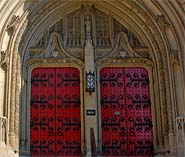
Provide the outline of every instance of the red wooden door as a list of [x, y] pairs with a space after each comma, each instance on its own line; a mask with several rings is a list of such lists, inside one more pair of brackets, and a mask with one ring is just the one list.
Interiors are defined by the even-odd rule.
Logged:
[[31, 91], [30, 114], [30, 152], [31, 156], [55, 156], [59, 157], [70, 156], [81, 156], [81, 132], [80, 109], [80, 75], [79, 71], [75, 68], [70, 67], [62, 68], [47, 68], [39, 67], [41, 68], [36, 68], [32, 71], [31, 86]]
[[147, 71], [143, 68], [129, 67], [131, 68], [111, 67], [107, 67], [100, 70], [100, 78], [101, 112], [102, 140], [102, 152], [103, 156], [153, 156], [153, 140], [152, 127], [151, 106], [149, 88], [149, 80]]

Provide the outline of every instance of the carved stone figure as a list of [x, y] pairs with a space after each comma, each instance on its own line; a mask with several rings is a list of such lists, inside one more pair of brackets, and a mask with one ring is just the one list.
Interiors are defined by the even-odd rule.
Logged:
[[86, 39], [90, 39], [91, 37], [91, 21], [89, 16], [87, 16], [85, 22], [85, 31]]

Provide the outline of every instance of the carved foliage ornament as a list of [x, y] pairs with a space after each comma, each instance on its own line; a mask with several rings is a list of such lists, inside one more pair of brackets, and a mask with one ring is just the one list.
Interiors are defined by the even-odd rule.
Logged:
[[171, 50], [170, 56], [170, 60], [172, 64], [180, 64], [178, 52], [177, 50]]
[[20, 21], [20, 17], [15, 15], [13, 15], [11, 20], [9, 24], [7, 26], [7, 30], [10, 35], [14, 35], [13, 34], [17, 26]]
[[5, 65], [7, 66], [8, 64], [8, 60], [9, 52], [7, 51], [1, 51], [0, 56], [0, 65], [1, 67]]

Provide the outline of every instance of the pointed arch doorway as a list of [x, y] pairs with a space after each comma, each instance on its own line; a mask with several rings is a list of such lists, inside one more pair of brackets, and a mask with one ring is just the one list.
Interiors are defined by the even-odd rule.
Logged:
[[[135, 155], [152, 153], [153, 149], [153, 141], [149, 141], [149, 143], [139, 139], [134, 140], [139, 131], [133, 132], [133, 126], [138, 121], [142, 131], [144, 118], [141, 115], [138, 119], [138, 107], [143, 106], [133, 102], [141, 98], [146, 99], [149, 94], [149, 88], [146, 88], [146, 92], [143, 98], [142, 92], [138, 94], [138, 89], [144, 89], [140, 84], [143, 82], [148, 85], [147, 79], [142, 79], [149, 76], [142, 68], [135, 69], [129, 68], [117, 68], [109, 67], [107, 71], [100, 78], [100, 82], [102, 114], [102, 150], [104, 156], [110, 155], [112, 156]], [[58, 99], [65, 104], [72, 96], [69, 92], [65, 98], [65, 91], [71, 91], [71, 87], [67, 85], [65, 88], [62, 87], [58, 88], [58, 79], [66, 80], [72, 76], [70, 72], [58, 74], [58, 70], [66, 70], [54, 67], [56, 68], [51, 68], [41, 69], [50, 73], [48, 74], [43, 74], [38, 69], [38, 75], [32, 74], [32, 89], [31, 107], [40, 102], [40, 109], [35, 113], [34, 106], [31, 110], [31, 129], [30, 151], [32, 156], [52, 156], [77, 156], [81, 146], [78, 145], [80, 140], [74, 141], [70, 139], [67, 139], [71, 136], [67, 134], [66, 135], [61, 131], [61, 127], [71, 124], [72, 125], [71, 119], [77, 118], [64, 113], [58, 109]], [[111, 43], [109, 39], [100, 38], [96, 41], [103, 41], [101, 42], [97, 42], [97, 47], [92, 47], [87, 50], [89, 51], [82, 51], [83, 46], [79, 43], [75, 44], [74, 39], [70, 39], [69, 42], [63, 42], [60, 37], [65, 37], [66, 32], [60, 31], [54, 32], [50, 34], [48, 45], [41, 55], [38, 51], [36, 56], [33, 50], [33, 56], [39, 57], [43, 60], [42, 64], [49, 66], [48, 63], [57, 61], [57, 64], [60, 63], [67, 65], [75, 61], [80, 62], [80, 66], [87, 70], [89, 68], [96, 67], [96, 64], [106, 64], [100, 62], [109, 57], [112, 60], [120, 58], [121, 62], [119, 62], [123, 65], [125, 59], [133, 58], [142, 57], [133, 50], [127, 37], [127, 33], [123, 32], [124, 29], [121, 29], [116, 32], [114, 42], [117, 43], [115, 47], [111, 47]], [[96, 90], [91, 96], [84, 90], [86, 85], [82, 85], [83, 90], [81, 94], [78, 93], [79, 97], [83, 93], [84, 109], [85, 113], [89, 109], [94, 111], [94, 116], [89, 116], [88, 114], [84, 115], [84, 135], [83, 146], [84, 154], [90, 151], [90, 142], [88, 132], [90, 127], [94, 128], [96, 137], [98, 136], [97, 129], [99, 119], [95, 114], [99, 114], [97, 103], [101, 100], [97, 98], [99, 90]], [[51, 28], [56, 28], [61, 25], [66, 26], [66, 20], [61, 20]], [[114, 101], [118, 101], [116, 100], [122, 101], [124, 105], [120, 105], [119, 108], [115, 107]], [[108, 19], [112, 18], [100, 12], [97, 10], [97, 16], [100, 15], [104, 16]], [[112, 19], [112, 24], [115, 28], [121, 25]], [[44, 107], [48, 108], [45, 115], [40, 114]], [[125, 84], [126, 80], [135, 83], [131, 83], [130, 87]], [[136, 152], [134, 152], [135, 147], [141, 147], [144, 147]], [[42, 131], [47, 130], [48, 134], [44, 137]], [[42, 92], [43, 88], [47, 88], [48, 93]], [[38, 58], [32, 58], [31, 62], [36, 62]], [[122, 83], [120, 84], [114, 84], [116, 79]], [[104, 82], [111, 84], [104, 88]], [[74, 52], [74, 47], [78, 48], [78, 52]], [[109, 64], [111, 66], [115, 65], [114, 61]], [[148, 126], [150, 131], [151, 129], [150, 120]], [[72, 113], [70, 109], [66, 109], [68, 113]], [[79, 26], [84, 26], [83, 20]], [[58, 118], [58, 112], [63, 115]], [[68, 37], [67, 35], [64, 41], [68, 41]], [[101, 52], [101, 48], [105, 49], [103, 53]], [[120, 128], [113, 127], [118, 124]], [[111, 52], [106, 52], [108, 47]], [[54, 81], [51, 85], [47, 82]], [[40, 83], [40, 88], [35, 87]], [[88, 58], [88, 59], [84, 61], [84, 56]], [[66, 58], [70, 60], [70, 62], [66, 62]], [[139, 81], [139, 88], [135, 88], [138, 84]], [[39, 136], [37, 129], [41, 132]], [[71, 18], [67, 14], [66, 18]], [[127, 104], [132, 100], [132, 104]], [[78, 136], [81, 140], [81, 135], [77, 135]], [[151, 114], [148, 119], [151, 120]], [[110, 110], [105, 107], [109, 106]], [[108, 22], [106, 26], [110, 26]], [[125, 49], [129, 51], [121, 51]], [[130, 75], [126, 75], [128, 71]], [[131, 118], [127, 116], [131, 114]], [[45, 125], [49, 128], [45, 129]], [[146, 76], [141, 74], [142, 73], [146, 74]], [[119, 130], [116, 135], [116, 130]], [[107, 75], [109, 78], [106, 80]], [[73, 90], [76, 91], [77, 87]], [[57, 95], [61, 92], [60, 96]], [[151, 140], [152, 134], [149, 139]], [[46, 80], [45, 77], [49, 77]], [[141, 80], [138, 80], [140, 76]], [[107, 130], [113, 130], [111, 132]], [[144, 132], [143, 135], [147, 135]], [[102, 44], [107, 42], [107, 44]], [[130, 109], [131, 106], [133, 110]]]

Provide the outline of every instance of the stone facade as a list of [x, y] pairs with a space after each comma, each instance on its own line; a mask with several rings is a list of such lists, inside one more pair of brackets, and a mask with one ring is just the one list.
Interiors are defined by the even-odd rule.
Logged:
[[[96, 80], [100, 79], [98, 74], [101, 68], [106, 66], [123, 67], [144, 67], [149, 71], [152, 114], [154, 140], [154, 152], [156, 156], [176, 156], [181, 157], [185, 156], [185, 67], [185, 50], [184, 46], [185, 36], [183, 7], [185, 7], [185, 1], [175, 1], [167, 0], [155, 1], [139, 0], [135, 1], [125, 0], [105, 0], [100, 1], [92, 0], [87, 1], [83, 0], [62, 1], [44, 0], [28, 0], [24, 1], [14, 0], [4, 0], [0, 2], [0, 68], [0, 156], [29, 156], [30, 152], [30, 112], [31, 72], [34, 67], [77, 67], [82, 74], [81, 79], [86, 82], [86, 72], [95, 72], [95, 76]], [[81, 100], [84, 100], [81, 109], [82, 114], [89, 109], [95, 110], [97, 116], [91, 116], [81, 115], [82, 127], [82, 149], [84, 156], [91, 156], [90, 131], [86, 131], [94, 128], [96, 149], [101, 152], [101, 126], [99, 122], [100, 101], [98, 80], [95, 85], [96, 90], [90, 94], [86, 91], [86, 87], [85, 83], [81, 86]]]

